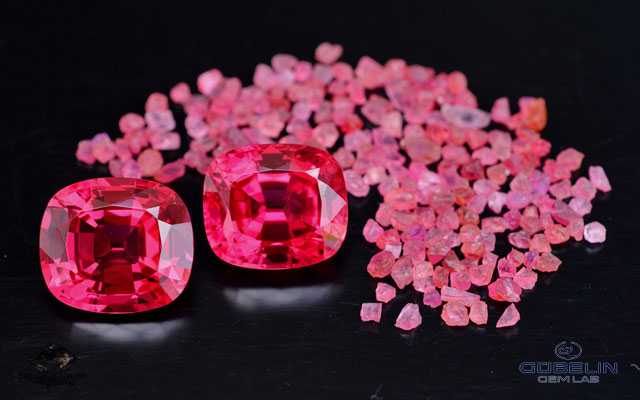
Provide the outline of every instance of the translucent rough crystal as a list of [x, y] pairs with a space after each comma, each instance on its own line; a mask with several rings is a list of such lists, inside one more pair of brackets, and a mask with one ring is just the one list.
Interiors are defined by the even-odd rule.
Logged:
[[346, 188], [348, 193], [356, 197], [365, 197], [369, 194], [370, 186], [365, 183], [361, 175], [357, 173], [354, 170], [350, 169], [345, 171], [344, 172], [344, 178], [346, 182]]
[[370, 275], [375, 278], [382, 278], [388, 276], [391, 272], [393, 266], [395, 262], [395, 258], [393, 254], [389, 251], [383, 250], [373, 256], [367, 266], [367, 270]]
[[43, 218], [40, 233], [40, 257], [44, 278], [51, 293], [63, 303], [83, 310], [101, 313], [131, 313], [149, 310], [164, 306], [176, 299], [184, 289], [190, 276], [193, 253], [193, 236], [189, 214], [183, 202], [175, 192], [160, 184], [144, 180], [124, 178], [99, 178], [76, 183], [59, 191], [49, 202]]
[[602, 166], [590, 166], [588, 171], [590, 180], [597, 189], [604, 192], [608, 192], [611, 191], [611, 186]]
[[445, 304], [441, 313], [441, 317], [445, 323], [449, 326], [467, 326], [469, 323], [469, 317], [467, 309], [462, 303], [457, 302], [453, 301]]
[[478, 325], [486, 325], [488, 318], [488, 309], [487, 305], [484, 301], [478, 300], [472, 303], [470, 309], [469, 315], [469, 319], [473, 322]]
[[370, 243], [375, 243], [380, 236], [384, 231], [384, 230], [376, 221], [372, 219], [368, 219], [363, 229], [363, 235], [366, 241]]
[[505, 310], [497, 322], [496, 328], [501, 328], [515, 325], [520, 319], [520, 315], [515, 305], [511, 304]]
[[174, 162], [168, 163], [163, 166], [154, 176], [154, 180], [161, 183], [169, 183], [174, 181], [180, 178], [185, 175], [186, 169], [184, 161], [180, 159]]
[[142, 175], [146, 177], [153, 176], [161, 170], [163, 163], [163, 159], [162, 154], [158, 151], [154, 149], [148, 148], [141, 152], [137, 159], [138, 164], [142, 167]]
[[534, 287], [537, 280], [537, 274], [533, 271], [529, 269], [525, 268], [521, 268], [516, 274], [513, 279], [515, 283], [523, 289], [531, 289]]
[[428, 306], [432, 308], [437, 308], [442, 304], [442, 300], [440, 294], [436, 289], [435, 286], [431, 286], [424, 292], [423, 299], [423, 304]]
[[413, 268], [411, 258], [407, 256], [403, 256], [398, 259], [394, 264], [391, 271], [391, 276], [398, 288], [402, 289], [411, 283], [413, 279]]
[[491, 118], [489, 113], [473, 108], [456, 105], [444, 104], [441, 109], [442, 115], [446, 121], [460, 128], [475, 129], [482, 129], [489, 125]]
[[95, 163], [96, 159], [93, 153], [93, 146], [91, 140], [83, 140], [78, 143], [77, 150], [75, 154], [78, 160], [87, 164], [91, 164]]
[[587, 242], [592, 243], [603, 243], [606, 239], [606, 229], [601, 223], [597, 222], [592, 222], [584, 225], [584, 238]]
[[327, 153], [319, 149], [302, 145], [266, 144], [236, 148], [216, 158], [207, 171], [204, 186], [204, 217], [206, 234], [214, 253], [223, 260], [237, 266], [258, 269], [284, 269], [301, 267], [314, 264], [330, 258], [338, 251], [344, 240], [347, 228], [347, 197], [344, 178], [337, 162]]
[[557, 271], [562, 262], [557, 257], [552, 254], [547, 252], [548, 253], [542, 253], [535, 264], [535, 269], [542, 272], [553, 272]]
[[418, 305], [413, 303], [407, 303], [403, 308], [397, 318], [395, 325], [396, 327], [407, 331], [412, 330], [419, 326], [423, 322], [420, 314]]
[[581, 166], [584, 156], [585, 155], [573, 148], [568, 148], [568, 149], [561, 151], [556, 158], [557, 162], [562, 165], [566, 167], [571, 171], [577, 171]]
[[479, 295], [462, 290], [447, 286], [443, 286], [441, 290], [441, 297], [443, 301], [448, 302], [458, 302], [466, 306], [471, 306], [472, 303], [480, 299]]
[[380, 302], [387, 303], [393, 299], [396, 295], [396, 289], [392, 286], [383, 282], [379, 282], [377, 285], [375, 293], [376, 293], [376, 300]]
[[498, 278], [495, 282], [491, 283], [488, 287], [489, 292], [489, 296], [493, 299], [498, 301], [519, 302], [520, 300], [521, 289], [512, 279], [508, 278]]
[[379, 322], [381, 318], [382, 304], [380, 303], [363, 303], [361, 307], [360, 315], [362, 321], [367, 322], [365, 321], [370, 321]]

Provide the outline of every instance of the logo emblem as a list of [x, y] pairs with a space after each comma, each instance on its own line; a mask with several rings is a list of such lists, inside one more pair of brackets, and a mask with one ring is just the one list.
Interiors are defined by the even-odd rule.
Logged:
[[577, 343], [573, 341], [562, 341], [556, 345], [555, 349], [555, 353], [558, 358], [569, 361], [570, 360], [574, 360], [578, 358], [582, 355], [582, 347]]

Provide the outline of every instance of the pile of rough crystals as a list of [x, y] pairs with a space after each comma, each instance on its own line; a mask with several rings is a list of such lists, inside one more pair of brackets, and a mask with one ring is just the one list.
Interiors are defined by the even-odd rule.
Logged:
[[[374, 279], [390, 276], [399, 290], [411, 285], [424, 295], [424, 305], [434, 308], [442, 306], [442, 319], [450, 326], [487, 323], [487, 304], [469, 288], [487, 286], [489, 298], [510, 303], [497, 322], [497, 327], [512, 326], [521, 318], [515, 306], [523, 291], [533, 289], [539, 272], [555, 272], [562, 262], [551, 253], [551, 245], [570, 241], [604, 242], [606, 230], [599, 222], [584, 223], [597, 190], [610, 191], [610, 184], [601, 166], [591, 166], [588, 170], [589, 178], [581, 177], [571, 183], [572, 173], [581, 169], [583, 154], [572, 148], [561, 151], [556, 158], [546, 158], [552, 145], [539, 135], [547, 120], [545, 100], [523, 96], [518, 102], [519, 112], [512, 114], [506, 97], [496, 100], [490, 113], [480, 110], [462, 72], [435, 73], [433, 69], [393, 59], [382, 65], [367, 56], [361, 58], [355, 68], [338, 61], [343, 47], [323, 42], [315, 51], [316, 65], [287, 54], [274, 55], [270, 65], [257, 65], [252, 86], [243, 87], [238, 78], [226, 78], [216, 68], [203, 73], [197, 79], [198, 93], [193, 93], [185, 82], [171, 88], [169, 99], [185, 108], [185, 129], [192, 139], [182, 159], [165, 164], [161, 151], [180, 149], [180, 138], [167, 96], [153, 92], [146, 102], [144, 116], [132, 112], [123, 116], [118, 124], [124, 136], [113, 141], [104, 132], [79, 143], [76, 155], [79, 161], [107, 163], [112, 176], [150, 177], [165, 184], [184, 175], [186, 165], [203, 174], [214, 157], [238, 146], [269, 142], [302, 143], [330, 150], [343, 169], [349, 194], [364, 198], [374, 185], [385, 200], [363, 229], [364, 238], [380, 249], [366, 268]], [[396, 288], [380, 281], [375, 292], [378, 303], [363, 303], [361, 310], [362, 321], [380, 321], [382, 305], [395, 298]], [[408, 331], [422, 323], [418, 304], [406, 304], [394, 325]], [[505, 232], [512, 249], [504, 258], [493, 253], [497, 233]], [[493, 122], [498, 128], [485, 130]], [[341, 135], [344, 146], [336, 146]]]

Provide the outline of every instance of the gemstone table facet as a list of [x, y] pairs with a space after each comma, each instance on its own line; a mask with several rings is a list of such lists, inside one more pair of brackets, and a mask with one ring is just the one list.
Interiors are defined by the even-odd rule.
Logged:
[[347, 195], [343, 173], [335, 159], [325, 151], [310, 146], [287, 144], [268, 144], [236, 148], [220, 156], [211, 163], [205, 177], [203, 205], [206, 234], [214, 253], [224, 261], [237, 266], [256, 269], [285, 269], [302, 267], [318, 263], [331, 257], [338, 251], [346, 235], [348, 214]]
[[43, 274], [48, 288], [57, 299], [72, 307], [98, 313], [132, 313], [150, 310], [169, 304], [181, 294], [189, 279], [193, 257], [193, 237], [190, 216], [182, 199], [171, 189], [155, 182], [131, 178], [97, 178], [76, 183], [61, 190], [51, 199], [45, 211], [40, 232], [40, 257]]

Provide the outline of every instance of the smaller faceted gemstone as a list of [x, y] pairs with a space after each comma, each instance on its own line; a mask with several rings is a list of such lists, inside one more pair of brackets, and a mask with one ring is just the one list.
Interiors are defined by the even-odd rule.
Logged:
[[497, 328], [512, 326], [516, 324], [520, 319], [520, 315], [517, 309], [514, 304], [510, 304], [505, 310], [499, 319], [496, 325]]
[[382, 304], [380, 303], [363, 303], [361, 308], [360, 315], [362, 321], [370, 321], [379, 322], [381, 318]]
[[376, 293], [376, 300], [380, 302], [387, 303], [393, 299], [396, 295], [396, 289], [392, 286], [383, 282], [378, 282], [375, 293]]
[[440, 294], [434, 286], [430, 286], [424, 293], [423, 300], [423, 304], [428, 306], [432, 308], [437, 308], [442, 304], [442, 300]]
[[175, 192], [161, 184], [144, 180], [125, 178], [99, 178], [76, 183], [61, 190], [51, 199], [45, 211], [40, 232], [40, 258], [45, 281], [52, 294], [65, 304], [87, 311], [102, 313], [132, 313], [154, 309], [168, 304], [177, 298], [184, 289], [189, 278], [193, 256], [193, 239], [190, 218], [185, 205]]
[[605, 192], [611, 191], [611, 186], [603, 168], [600, 166], [589, 166], [589, 179], [598, 190]]
[[523, 289], [531, 289], [534, 287], [537, 280], [537, 274], [533, 271], [527, 268], [521, 268], [516, 274], [513, 280], [517, 285]]
[[404, 306], [399, 315], [396, 321], [395, 326], [398, 328], [408, 331], [414, 329], [419, 326], [422, 322], [422, 318], [419, 311], [419, 306], [413, 303], [409, 303]]
[[[237, 266], [258, 269], [284, 269], [302, 267], [318, 263], [331, 257], [340, 249], [346, 234], [348, 213], [345, 183], [339, 164], [326, 152], [310, 146], [287, 144], [267, 144], [240, 147], [218, 156], [209, 167], [205, 178], [203, 203], [206, 235], [215, 254], [223, 260]], [[381, 256], [375, 256], [370, 267], [378, 275], [384, 268], [375, 261]]]
[[384, 231], [384, 230], [376, 221], [372, 219], [368, 219], [363, 229], [363, 235], [366, 241], [370, 243], [375, 243], [380, 236]]
[[590, 243], [603, 243], [606, 239], [606, 229], [601, 223], [597, 222], [592, 222], [584, 225], [584, 239]]
[[498, 278], [495, 282], [491, 283], [488, 287], [489, 292], [489, 296], [493, 299], [498, 301], [519, 302], [520, 300], [521, 289], [512, 279], [508, 278]]
[[375, 278], [382, 278], [388, 276], [391, 272], [393, 266], [395, 262], [395, 258], [393, 254], [389, 251], [383, 250], [373, 256], [367, 266], [367, 270], [370, 275]]
[[486, 325], [488, 318], [488, 309], [487, 305], [484, 301], [478, 300], [472, 303], [470, 309], [469, 315], [469, 319], [473, 322], [478, 325]]
[[445, 304], [441, 313], [441, 317], [448, 326], [467, 326], [469, 323], [469, 315], [467, 309], [464, 304], [454, 301]]
[[562, 262], [557, 257], [552, 254], [547, 252], [548, 253], [542, 253], [535, 264], [535, 269], [542, 272], [553, 272], [557, 271]]
[[398, 259], [394, 264], [392, 268], [391, 275], [392, 278], [400, 290], [402, 289], [411, 283], [413, 279], [413, 268], [411, 258], [407, 256], [403, 256]]

